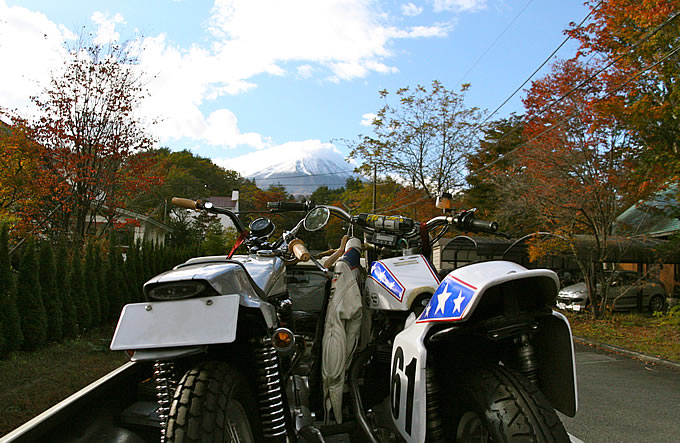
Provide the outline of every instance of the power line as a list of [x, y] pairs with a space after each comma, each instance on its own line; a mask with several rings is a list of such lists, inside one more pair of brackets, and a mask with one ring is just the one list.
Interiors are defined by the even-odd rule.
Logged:
[[529, 0], [525, 5], [513, 19], [486, 49], [470, 67], [463, 75], [459, 83], [461, 83], [474, 68], [498, 41], [508, 30], [522, 14], [533, 1], [534, 0]]
[[[579, 89], [591, 82], [600, 74], [609, 68], [624, 57], [630, 54], [640, 45], [646, 41], [680, 15], [680, 12], [676, 12], [661, 24], [649, 31], [630, 47], [628, 51], [621, 54], [615, 58], [602, 68], [572, 88], [560, 97], [547, 104], [536, 112], [534, 116], [522, 123], [525, 124], [529, 123], [536, 119], [538, 115], [542, 114], [568, 97]], [[507, 156], [513, 153], [523, 145], [520, 145], [497, 159], [470, 174], [472, 175], [503, 159]], [[501, 136], [495, 143], [499, 143], [519, 131], [520, 126], [518, 125], [510, 131]], [[657, 65], [660, 61], [651, 66], [639, 71], [636, 76]], [[552, 128], [540, 133], [539, 136], [551, 129]], [[664, 60], [671, 55], [667, 55], [661, 60]], [[616, 89], [609, 92], [611, 94], [619, 89]]]
[[[535, 136], [504, 154], [496, 159], [473, 171], [470, 175], [476, 174], [498, 162], [522, 148], [527, 146], [533, 141], [539, 138], [548, 132], [553, 130], [559, 127], [568, 121], [578, 113], [571, 113], [555, 124], [549, 127]], [[639, 70], [616, 87], [606, 93], [606, 95], [597, 100], [599, 102], [607, 98], [641, 75], [645, 72], [657, 66], [680, 51], [680, 45], [678, 45], [659, 60], [646, 68]], [[502, 136], [498, 141], [503, 140]], [[679, 13], [674, 16], [677, 17]]]
[[293, 175], [284, 177], [270, 178], [247, 178], [250, 180], [274, 180], [294, 178], [314, 177], [317, 176], [334, 175], [339, 174], [350, 173], [354, 174], [354, 169], [350, 170], [345, 170], [325, 173], [307, 174]]
[[[490, 114], [480, 123], [476, 126], [480, 128], [510, 100], [532, 79], [535, 74], [539, 72], [566, 43], [571, 37], [567, 36], [562, 42], [541, 64], [538, 68], [536, 68], [528, 78]], [[534, 0], [529, 0], [525, 5], [513, 19], [480, 56], [466, 72], [463, 76], [463, 80], [467, 75], [488, 52], [523, 13]], [[582, 20], [576, 28], [580, 28], [601, 5], [603, 0], [600, 1]], [[423, 200], [421, 199], [406, 205], [409, 206]], [[391, 205], [387, 205], [380, 208], [380, 210], [385, 209]], [[392, 209], [393, 210], [399, 209], [405, 206]], [[405, 200], [403, 198], [397, 201]], [[511, 134], [505, 134], [508, 136]], [[499, 141], [503, 139], [502, 137]]]
[[[524, 81], [521, 85], [514, 90], [511, 95], [506, 98], [500, 105], [481, 122], [479, 126], [482, 126], [506, 104], [537, 74], [568, 41], [572, 37], [567, 36], [555, 50], [541, 63], [539, 67], [534, 70]], [[576, 28], [580, 28], [588, 19], [592, 14], [595, 11], [599, 8], [603, 0], [601, 0], [595, 7], [594, 9], [589, 12], [579, 24]]]

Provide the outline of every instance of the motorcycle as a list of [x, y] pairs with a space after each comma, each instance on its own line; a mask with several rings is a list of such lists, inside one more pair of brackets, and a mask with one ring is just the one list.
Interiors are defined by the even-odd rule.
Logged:
[[[268, 218], [255, 219], [247, 230], [235, 214], [206, 202], [172, 199], [179, 206], [230, 216], [249, 254], [220, 256], [193, 258], [143, 285], [148, 302], [124, 307], [110, 349], [128, 350], [133, 361], [153, 361], [164, 441], [290, 441], [323, 442], [329, 435], [347, 433], [355, 441], [506, 441], [521, 437], [531, 441], [570, 441], [554, 410], [573, 416], [578, 408], [572, 338], [567, 318], [551, 310], [559, 285], [556, 273], [548, 270], [529, 270], [515, 263], [502, 261], [483, 262], [456, 269], [441, 279], [430, 263], [431, 246], [451, 228], [466, 232], [497, 232], [497, 224], [474, 219], [474, 211], [455, 212], [445, 206], [444, 214], [421, 224], [407, 217], [364, 214], [352, 216], [340, 208], [309, 203], [269, 202], [272, 211], [305, 211], [305, 218], [275, 242], [268, 241], [275, 228]], [[363, 236], [365, 272], [352, 273], [358, 282], [349, 293], [359, 298], [364, 325], [354, 330], [352, 346], [325, 339], [324, 328], [335, 314], [340, 281], [362, 266], [355, 250], [349, 250], [339, 261], [334, 275], [328, 269], [344, 250], [339, 248], [324, 264], [310, 254], [297, 235], [302, 227], [313, 233], [325, 227], [332, 215]], [[310, 357], [302, 336], [295, 334], [295, 317], [286, 286], [285, 268], [301, 260], [313, 262], [334, 283], [329, 286]], [[319, 371], [337, 351], [341, 388], [330, 401], [320, 399]], [[307, 358], [313, 359], [310, 372], [299, 363]], [[350, 407], [344, 408], [338, 398], [349, 397]], [[324, 377], [323, 392], [329, 390]]]

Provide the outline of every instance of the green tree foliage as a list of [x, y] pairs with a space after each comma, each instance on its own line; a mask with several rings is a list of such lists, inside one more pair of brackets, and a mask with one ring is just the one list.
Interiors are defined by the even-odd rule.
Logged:
[[134, 303], [142, 300], [142, 294], [141, 290], [143, 282], [143, 276], [141, 270], [142, 266], [139, 253], [138, 244], [135, 243], [127, 248], [125, 260], [125, 279], [127, 283], [127, 297], [123, 298], [125, 303]]
[[239, 236], [234, 228], [224, 229], [218, 221], [208, 228], [201, 246], [204, 255], [224, 255], [228, 254]]
[[101, 323], [105, 323], [109, 319], [110, 309], [111, 309], [109, 295], [107, 292], [105, 266], [100, 242], [95, 244], [94, 253], [95, 264], [94, 269], [97, 281], [97, 286], [100, 304], [100, 311]]
[[71, 295], [75, 309], [76, 316], [77, 332], [79, 334], [90, 329], [92, 325], [92, 310], [90, 304], [90, 299], [86, 293], [82, 260], [79, 250], [76, 250], [72, 258], [70, 280]]
[[334, 205], [340, 201], [342, 195], [345, 191], [345, 187], [341, 187], [336, 189], [331, 189], [327, 186], [324, 185], [319, 187], [310, 195], [309, 199], [316, 204], [321, 205]]
[[5, 356], [8, 352], [20, 349], [23, 344], [23, 333], [21, 327], [21, 322], [16, 300], [16, 287], [9, 257], [9, 228], [8, 224], [4, 223], [0, 226], [0, 335], [4, 341], [0, 347], [0, 356]]
[[78, 333], [78, 326], [76, 314], [76, 310], [71, 293], [71, 287], [70, 283], [71, 275], [71, 269], [68, 251], [64, 242], [61, 242], [57, 248], [56, 259], [56, 276], [55, 281], [56, 291], [61, 301], [63, 321], [63, 337], [75, 337]]
[[62, 303], [58, 291], [56, 277], [57, 268], [56, 270], [55, 258], [52, 246], [49, 241], [43, 241], [40, 248], [40, 255], [39, 278], [42, 290], [42, 296], [47, 316], [47, 337], [48, 341], [61, 341], [63, 334], [63, 322]]
[[502, 232], [515, 236], [537, 231], [541, 228], [541, 218], [538, 206], [530, 204], [527, 200], [529, 184], [524, 173], [525, 167], [514, 154], [526, 141], [522, 116], [513, 115], [490, 123], [486, 126], [478, 148], [467, 157], [467, 168], [470, 173], [467, 178], [469, 187], [464, 196], [463, 205], [469, 208], [478, 208], [479, 218], [496, 220], [499, 224]]
[[114, 242], [110, 241], [106, 264], [105, 275], [106, 276], [105, 283], [106, 292], [110, 307], [107, 318], [112, 319], [117, 318], [123, 305], [122, 292], [127, 292], [126, 286], [122, 284], [123, 280], [119, 265], [120, 255]]
[[35, 243], [33, 240], [29, 240], [23, 252], [18, 278], [17, 293], [17, 304], [21, 318], [21, 325], [24, 338], [23, 348], [31, 350], [43, 345], [46, 341], [47, 325], [47, 317], [42, 297], [41, 285], [39, 279], [39, 266]]
[[95, 260], [94, 243], [90, 242], [87, 246], [85, 260], [84, 273], [84, 295], [90, 307], [91, 317], [90, 327], [97, 327], [101, 322], [101, 303], [99, 294], [97, 277], [95, 269]]
[[379, 92], [385, 103], [372, 123], [373, 136], [363, 136], [358, 143], [352, 145], [350, 157], [363, 160], [362, 173], [372, 175], [374, 165], [379, 172], [397, 175], [407, 180], [412, 187], [422, 189], [430, 198], [444, 190], [462, 185], [464, 181], [464, 166], [467, 152], [476, 144], [478, 125], [481, 114], [477, 108], [467, 108], [464, 103], [465, 94], [470, 85], [463, 85], [459, 93], [446, 89], [441, 82], [434, 80], [430, 89], [420, 85], [413, 89], [407, 87], [398, 89], [395, 94], [396, 104], [389, 103], [389, 92], [385, 90]]
[[210, 159], [198, 156], [186, 150], [172, 153], [168, 148], [162, 148], [154, 151], [156, 161], [155, 174], [164, 176], [163, 184], [155, 187], [148, 192], [138, 195], [130, 205], [130, 208], [142, 213], [153, 216], [167, 223], [171, 223], [167, 215], [174, 210], [169, 201], [173, 197], [181, 197], [193, 199], [204, 199], [211, 196], [231, 196], [233, 191], [246, 186], [245, 181], [237, 172], [225, 169], [213, 163]]

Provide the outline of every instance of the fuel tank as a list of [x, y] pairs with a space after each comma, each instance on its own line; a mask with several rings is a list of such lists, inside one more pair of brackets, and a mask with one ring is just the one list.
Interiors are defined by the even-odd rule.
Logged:
[[279, 257], [253, 254], [249, 255], [238, 255], [229, 259], [225, 256], [210, 256], [193, 258], [177, 266], [171, 270], [154, 277], [144, 284], [144, 291], [159, 284], [190, 280], [202, 280], [207, 282], [220, 294], [240, 294], [258, 298], [263, 293], [265, 298], [276, 295], [284, 294], [286, 290], [286, 280], [285, 265]]
[[409, 310], [413, 301], [423, 294], [433, 294], [440, 283], [437, 275], [423, 255], [413, 255], [402, 257], [396, 257], [376, 261], [372, 263], [369, 275], [366, 280], [366, 303], [369, 308], [380, 310], [405, 311]]

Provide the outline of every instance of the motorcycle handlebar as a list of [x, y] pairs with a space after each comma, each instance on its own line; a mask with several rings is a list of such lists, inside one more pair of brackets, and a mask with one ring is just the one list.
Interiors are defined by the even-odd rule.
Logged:
[[474, 231], [481, 232], [492, 233], [496, 233], [498, 230], [498, 222], [479, 220], [472, 220], [469, 224], [469, 228]]
[[172, 204], [186, 209], [197, 210], [204, 210], [211, 213], [226, 215], [231, 219], [236, 229], [240, 233], [246, 231], [246, 229], [242, 222], [236, 214], [230, 210], [225, 208], [215, 207], [211, 202], [200, 200], [196, 201], [184, 198], [173, 197], [171, 200]]
[[267, 202], [267, 206], [272, 212], [295, 211], [306, 211], [311, 208], [310, 202], [302, 202], [304, 203], [296, 202], [277, 201], [275, 202]]
[[289, 251], [293, 253], [298, 260], [303, 261], [309, 261], [311, 256], [307, 249], [302, 240], [298, 239], [294, 239], [289, 243], [288, 247]]
[[182, 198], [174, 197], [171, 199], [171, 203], [176, 206], [183, 207], [181, 208], [196, 210], [197, 206], [196, 207], [197, 202], [193, 200]]

